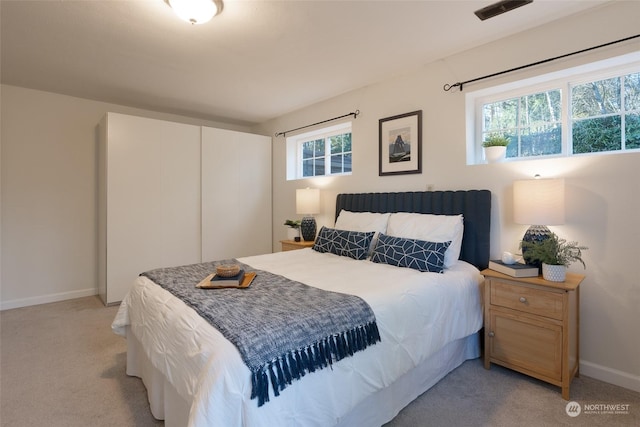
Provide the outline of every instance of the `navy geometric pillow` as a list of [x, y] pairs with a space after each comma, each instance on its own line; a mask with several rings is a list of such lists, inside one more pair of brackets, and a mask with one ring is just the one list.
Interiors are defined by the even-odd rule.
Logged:
[[318, 236], [314, 244], [313, 249], [322, 253], [331, 253], [342, 256], [346, 256], [358, 260], [366, 259], [371, 242], [375, 232], [363, 232], [340, 230], [328, 228], [323, 226], [320, 231]]
[[371, 259], [372, 262], [383, 263], [400, 267], [406, 267], [418, 270], [422, 272], [429, 272], [442, 273], [444, 269], [444, 253], [451, 243], [451, 241], [443, 242], [442, 243], [396, 237], [380, 234], [378, 237], [378, 242], [373, 252]]

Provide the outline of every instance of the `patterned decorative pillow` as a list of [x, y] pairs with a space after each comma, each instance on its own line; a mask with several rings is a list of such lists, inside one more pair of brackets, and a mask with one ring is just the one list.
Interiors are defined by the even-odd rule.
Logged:
[[314, 244], [313, 249], [319, 252], [323, 253], [327, 252], [342, 256], [346, 256], [358, 260], [362, 260], [366, 258], [373, 237], [375, 232], [362, 232], [341, 230], [328, 228], [323, 226], [320, 231], [318, 236]]
[[460, 255], [464, 230], [463, 215], [437, 215], [400, 212], [394, 213], [390, 216], [387, 229], [386, 234], [391, 236], [423, 240], [433, 242], [444, 242], [451, 241], [450, 245], [446, 251], [445, 256], [445, 268], [449, 268], [455, 265]]
[[372, 262], [383, 263], [400, 267], [406, 267], [418, 270], [422, 272], [429, 272], [442, 273], [444, 269], [445, 252], [452, 242], [432, 242], [414, 239], [389, 236], [381, 233], [378, 237], [378, 242], [373, 252], [371, 259]]

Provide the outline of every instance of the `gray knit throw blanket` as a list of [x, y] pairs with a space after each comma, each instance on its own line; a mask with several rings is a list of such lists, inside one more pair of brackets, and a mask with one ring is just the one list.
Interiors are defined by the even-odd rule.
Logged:
[[[288, 385], [308, 373], [331, 366], [333, 362], [338, 361], [380, 341], [380, 337], [374, 314], [367, 303], [356, 296], [321, 290], [266, 271], [256, 270], [235, 260], [220, 261], [152, 270], [141, 274], [147, 277], [182, 300], [215, 327], [238, 348], [244, 362], [252, 373], [252, 399], [257, 398], [258, 407], [269, 401], [269, 383], [275, 397]], [[199, 289], [194, 286], [214, 270], [217, 264], [239, 263], [247, 272], [256, 271], [257, 275], [250, 287], [242, 289]]]

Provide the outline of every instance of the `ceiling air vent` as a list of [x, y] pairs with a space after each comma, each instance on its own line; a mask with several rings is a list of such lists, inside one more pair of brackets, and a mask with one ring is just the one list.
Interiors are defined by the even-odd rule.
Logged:
[[533, 0], [503, 0], [485, 7], [474, 12], [477, 17], [481, 20], [485, 20], [510, 11], [517, 8], [533, 2]]

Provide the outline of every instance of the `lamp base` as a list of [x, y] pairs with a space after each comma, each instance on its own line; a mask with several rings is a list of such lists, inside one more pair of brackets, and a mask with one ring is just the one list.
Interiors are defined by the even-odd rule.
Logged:
[[305, 241], [314, 241], [316, 236], [316, 232], [317, 228], [315, 218], [313, 217], [304, 217], [301, 222], [301, 228], [300, 226], [302, 237]]
[[[546, 226], [542, 225], [533, 225], [528, 228], [523, 237], [522, 241], [531, 243], [544, 241], [549, 237], [551, 233], [550, 229]], [[522, 253], [523, 259], [526, 263], [537, 267], [541, 269], [543, 263], [532, 261], [526, 254], [526, 248], [522, 246]]]

